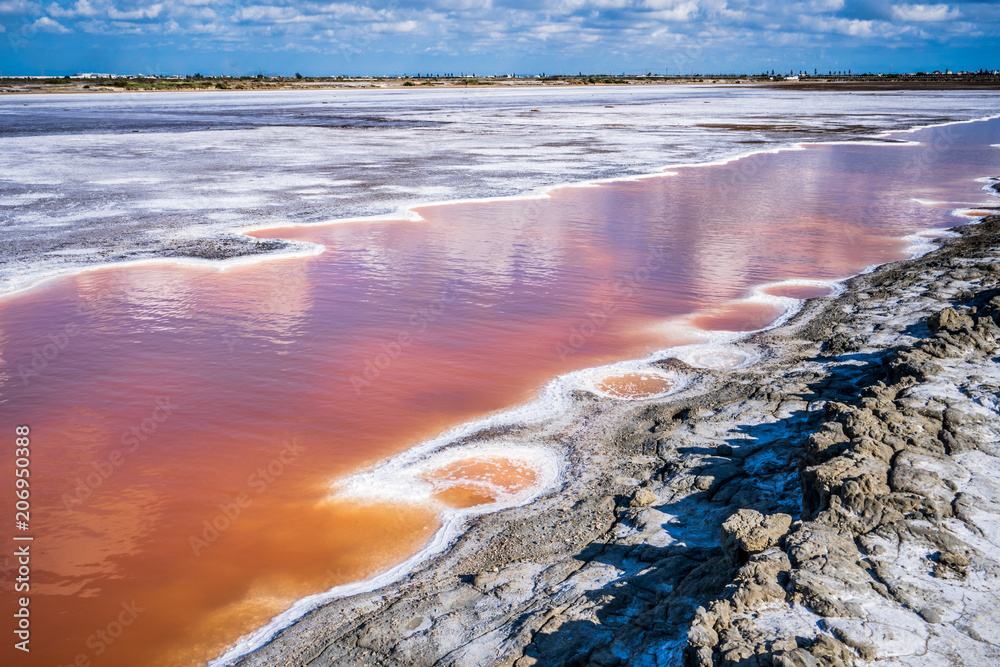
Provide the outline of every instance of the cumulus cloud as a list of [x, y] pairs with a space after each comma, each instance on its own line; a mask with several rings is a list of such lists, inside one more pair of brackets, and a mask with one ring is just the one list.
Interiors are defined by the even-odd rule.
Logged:
[[163, 5], [159, 3], [150, 6], [127, 11], [121, 11], [114, 7], [110, 7], [108, 11], [108, 18], [127, 21], [131, 20], [152, 19], [158, 18], [163, 9]]
[[286, 6], [265, 6], [257, 5], [239, 9], [233, 16], [237, 21], [257, 23], [275, 23], [279, 24], [301, 20], [304, 17], [296, 9]]
[[78, 0], [72, 7], [65, 8], [54, 2], [49, 5], [47, 9], [49, 16], [60, 18], [92, 17], [98, 14], [98, 10], [92, 6], [89, 0]]
[[892, 10], [893, 18], [900, 21], [913, 22], [935, 21], [936, 22], [957, 19], [962, 15], [957, 8], [952, 8], [945, 4], [910, 4], [908, 5], [893, 5]]
[[860, 37], [869, 37], [885, 33], [885, 27], [874, 21], [866, 20], [837, 18], [833, 17], [803, 17], [802, 21], [803, 25], [816, 32], [825, 32]]
[[698, 12], [698, 4], [696, 1], [684, 2], [678, 2], [658, 0], [646, 0], [646, 5], [658, 11], [650, 12], [649, 17], [658, 20], [671, 22], [678, 21], [688, 21]]
[[14, 16], [34, 14], [38, 13], [41, 9], [40, 5], [26, 0], [5, 0], [0, 3], [0, 15], [10, 15]]
[[409, 20], [407, 21], [388, 22], [378, 23], [374, 23], [369, 26], [371, 30], [375, 32], [394, 33], [402, 33], [411, 32], [417, 29], [420, 25], [415, 21]]
[[41, 32], [59, 34], [67, 34], [72, 31], [62, 25], [58, 22], [46, 16], [38, 19], [32, 24], [33, 28]]

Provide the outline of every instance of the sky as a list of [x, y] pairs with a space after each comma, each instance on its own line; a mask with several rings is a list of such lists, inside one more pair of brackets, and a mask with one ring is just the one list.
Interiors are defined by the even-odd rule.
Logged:
[[652, 73], [656, 74], [863, 71], [889, 72], [1000, 69], [1000, 2], [914, 3], [901, 0], [810, 0], [802, 3], [765, 0], [399, 0], [0, 0], [0, 75], [62, 75], [86, 72], [125, 74], [282, 75], [380, 75], [428, 73], [503, 74]]

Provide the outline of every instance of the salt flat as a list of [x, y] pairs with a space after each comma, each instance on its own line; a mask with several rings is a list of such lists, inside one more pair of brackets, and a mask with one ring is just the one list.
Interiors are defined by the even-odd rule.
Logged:
[[0, 294], [23, 289], [46, 277], [85, 265], [162, 257], [224, 258], [256, 253], [302, 251], [297, 244], [249, 240], [230, 231], [238, 227], [330, 221], [338, 218], [405, 213], [407, 207], [426, 202], [528, 194], [556, 184], [651, 173], [671, 165], [709, 162], [804, 141], [873, 138], [881, 131], [992, 115], [998, 112], [997, 97], [992, 91], [809, 92], [725, 85], [477, 90], [306, 91], [287, 93], [125, 93], [109, 95], [13, 95], [0, 98], [0, 225], [6, 238], [0, 249]]

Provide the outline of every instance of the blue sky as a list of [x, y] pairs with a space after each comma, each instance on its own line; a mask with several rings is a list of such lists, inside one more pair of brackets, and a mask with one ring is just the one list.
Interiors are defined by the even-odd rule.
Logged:
[[245, 74], [381, 74], [426, 72], [503, 73], [652, 72], [673, 74], [810, 70], [897, 71], [1000, 68], [1000, 2], [914, 3], [901, 0], [813, 0], [802, 2], [763, 0], [405, 0], [0, 0], [0, 74], [70, 74], [75, 72]]

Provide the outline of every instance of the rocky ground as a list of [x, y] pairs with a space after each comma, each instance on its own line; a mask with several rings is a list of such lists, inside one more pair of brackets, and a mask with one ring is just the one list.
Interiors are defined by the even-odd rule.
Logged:
[[567, 466], [564, 483], [528, 505], [478, 517], [452, 547], [394, 586], [332, 601], [302, 618], [263, 648], [236, 661], [239, 666], [276, 665], [759, 665], [1000, 665], [1000, 326], [1000, 216], [992, 216], [923, 258], [891, 265], [852, 280], [844, 295], [811, 301], [790, 323], [746, 341], [765, 356], [754, 367], [729, 371], [696, 371], [674, 360], [663, 364], [691, 374], [686, 390], [659, 402], [619, 403], [580, 393], [578, 419], [530, 437], [565, 454]]

